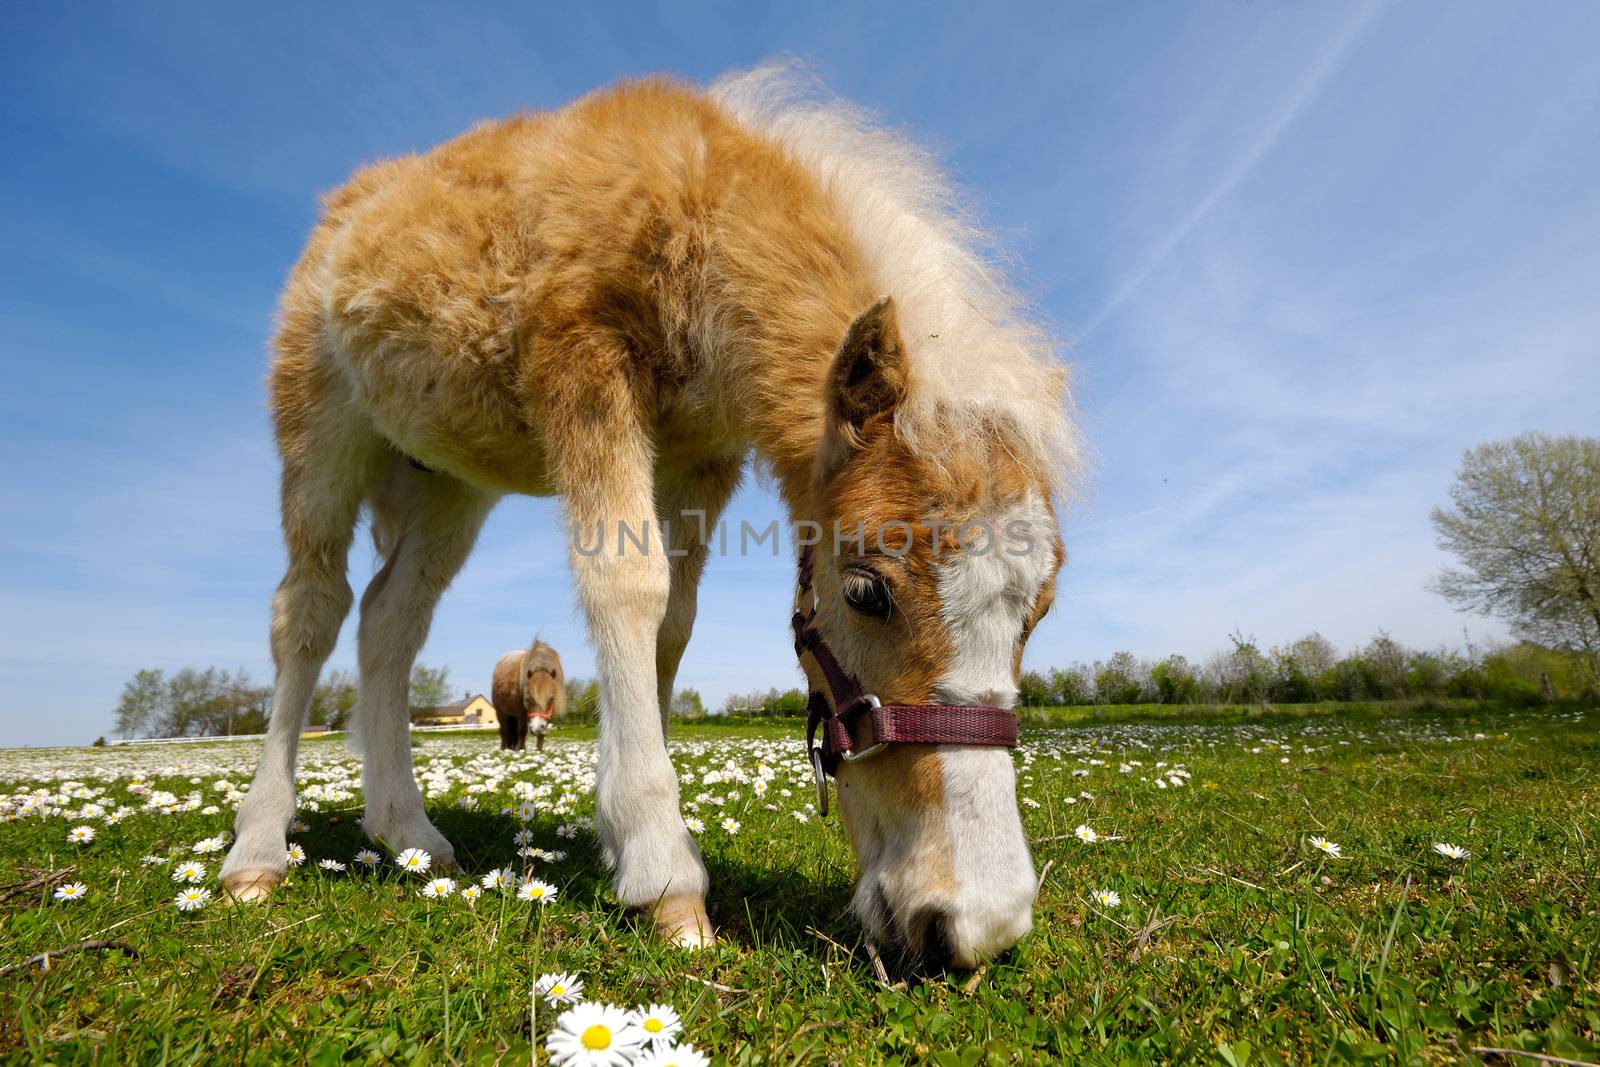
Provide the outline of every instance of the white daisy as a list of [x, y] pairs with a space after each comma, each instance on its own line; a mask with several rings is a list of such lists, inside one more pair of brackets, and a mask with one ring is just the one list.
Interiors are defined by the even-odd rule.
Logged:
[[1309, 841], [1312, 847], [1334, 858], [1342, 858], [1341, 846], [1325, 838], [1318, 836], [1312, 836]]
[[721, 828], [731, 835], [736, 835], [741, 828], [741, 823], [730, 816], [724, 818], [721, 822]]
[[381, 862], [381, 857], [376, 851], [369, 849], [362, 849], [355, 854], [354, 858], [354, 862], [367, 867], [373, 867], [377, 865]]
[[539, 976], [534, 985], [534, 992], [542, 997], [553, 1006], [575, 1003], [579, 1000], [583, 987], [582, 981], [573, 975], [566, 973], [552, 973]]
[[546, 1048], [554, 1062], [569, 1067], [622, 1067], [631, 1063], [644, 1040], [644, 1033], [633, 1025], [627, 1012], [614, 1006], [584, 1002], [560, 1014], [546, 1042]]
[[483, 891], [480, 886], [469, 884], [460, 891], [460, 896], [470, 904], [475, 903], [477, 899], [481, 896]]
[[1118, 907], [1121, 903], [1120, 895], [1116, 892], [1111, 890], [1098, 890], [1093, 893], [1092, 897], [1094, 901], [1104, 907]]
[[1098, 833], [1088, 826], [1080, 824], [1074, 831], [1075, 836], [1081, 841], [1088, 843], [1093, 843], [1098, 841], [1099, 837]]
[[305, 862], [306, 854], [302, 846], [298, 844], [290, 844], [286, 850], [286, 859], [288, 866], [295, 867], [302, 865]]
[[450, 896], [455, 892], [456, 885], [453, 879], [446, 877], [439, 877], [431, 880], [426, 884], [422, 891], [423, 896], [432, 899], [442, 898]]
[[655, 1047], [670, 1046], [683, 1027], [679, 1014], [669, 1005], [651, 1004], [634, 1010], [630, 1016], [631, 1020], [645, 1035], [645, 1040]]
[[431, 865], [431, 855], [424, 850], [417, 848], [407, 848], [396, 857], [396, 863], [401, 869], [417, 873], [426, 872]]
[[529, 879], [520, 884], [517, 891], [518, 899], [536, 902], [542, 905], [547, 905], [555, 899], [559, 892], [557, 888], [550, 884], [538, 879]]
[[513, 885], [514, 877], [511, 867], [503, 867], [492, 870], [481, 877], [480, 883], [483, 889], [496, 890], [503, 890]]
[[73, 882], [58, 887], [54, 893], [55, 899], [63, 901], [73, 901], [83, 899], [87, 894], [88, 890], [86, 884], [79, 882]]
[[691, 1045], [679, 1043], [679, 1045], [646, 1050], [633, 1061], [633, 1067], [710, 1067], [710, 1059]]
[[211, 890], [196, 886], [188, 886], [178, 893], [174, 902], [178, 910], [187, 912], [197, 910], [205, 906], [211, 897]]
[[176, 882], [197, 883], [204, 881], [207, 875], [207, 870], [204, 864], [193, 860], [189, 860], [176, 865], [171, 873], [172, 880]]
[[1434, 851], [1441, 855], [1451, 859], [1458, 860], [1470, 857], [1470, 852], [1457, 845], [1445, 843], [1435, 843], [1433, 847]]
[[346, 871], [347, 867], [345, 863], [329, 858], [318, 861], [318, 866], [323, 869], [331, 872], [338, 873]]
[[706, 829], [703, 820], [693, 816], [684, 818], [685, 827], [692, 833], [701, 833]]

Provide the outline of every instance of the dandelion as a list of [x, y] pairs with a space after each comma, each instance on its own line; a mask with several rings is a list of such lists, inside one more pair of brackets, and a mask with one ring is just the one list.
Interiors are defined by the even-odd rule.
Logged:
[[535, 902], [544, 905], [551, 903], [558, 894], [557, 888], [550, 884], [538, 879], [530, 879], [520, 884], [517, 891], [518, 899]]
[[417, 848], [407, 848], [396, 857], [396, 865], [407, 871], [418, 873], [426, 872], [431, 865], [431, 855], [424, 850]]
[[655, 1047], [670, 1046], [682, 1028], [680, 1016], [670, 1005], [652, 1004], [635, 1010], [631, 1015], [631, 1022], [645, 1033], [645, 1040]]
[[741, 823], [729, 815], [723, 819], [720, 824], [721, 828], [731, 835], [736, 835], [741, 828]]
[[211, 897], [211, 890], [196, 886], [188, 886], [179, 892], [175, 898], [174, 903], [178, 910], [186, 912], [198, 910], [204, 907]]
[[86, 884], [79, 882], [74, 882], [58, 887], [54, 893], [55, 899], [63, 901], [74, 901], [82, 899], [87, 895], [88, 890]]
[[446, 877], [439, 877], [431, 880], [426, 884], [422, 891], [423, 896], [432, 899], [449, 897], [455, 892], [456, 884], [453, 879]]
[[1088, 826], [1081, 824], [1074, 830], [1074, 835], [1081, 841], [1088, 843], [1094, 843], [1098, 841], [1099, 837], [1098, 833]]
[[376, 851], [369, 849], [362, 849], [355, 854], [354, 858], [354, 862], [363, 866], [370, 868], [378, 865], [381, 861], [381, 857]]
[[1110, 890], [1098, 890], [1091, 895], [1095, 902], [1104, 907], [1117, 907], [1121, 905], [1121, 900], [1120, 896], [1117, 892]]
[[1325, 838], [1318, 836], [1311, 836], [1310, 841], [1311, 846], [1333, 858], [1342, 858], [1341, 846]]
[[503, 867], [492, 870], [481, 877], [480, 884], [483, 889], [498, 890], [503, 890], [511, 886], [513, 882], [513, 873], [510, 867]]
[[318, 861], [318, 866], [323, 869], [335, 873], [341, 873], [347, 870], [347, 866], [342, 862], [329, 858]]
[[171, 873], [172, 880], [176, 882], [197, 883], [204, 881], [207, 875], [207, 870], [204, 864], [193, 860], [189, 860], [175, 866]]
[[306, 854], [302, 846], [298, 844], [290, 844], [286, 850], [286, 859], [288, 866], [297, 867], [303, 864], [306, 858]]
[[1445, 843], [1435, 843], [1433, 847], [1434, 851], [1441, 855], [1454, 860], [1460, 860], [1470, 857], [1470, 852], [1457, 845]]
[[681, 1044], [670, 1047], [651, 1049], [644, 1052], [633, 1061], [633, 1067], [710, 1067], [710, 1059], [691, 1045]]
[[644, 1033], [632, 1024], [628, 1012], [613, 1006], [585, 1001], [561, 1014], [546, 1041], [546, 1048], [554, 1062], [572, 1067], [619, 1067], [631, 1063], [644, 1040]]
[[470, 904], [475, 904], [476, 900], [481, 896], [483, 891], [481, 887], [477, 885], [469, 885], [460, 890], [460, 896]]
[[535, 982], [534, 992], [542, 997], [552, 1006], [563, 1004], [577, 1003], [582, 992], [583, 984], [581, 980], [568, 973], [552, 973], [540, 976]]

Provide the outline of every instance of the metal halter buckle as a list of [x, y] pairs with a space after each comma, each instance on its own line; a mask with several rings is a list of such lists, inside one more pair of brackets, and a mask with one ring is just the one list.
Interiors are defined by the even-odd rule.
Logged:
[[[879, 753], [886, 747], [887, 742], [876, 741], [876, 727], [873, 731], [874, 743], [859, 753], [845, 752], [840, 753], [841, 758], [844, 762], [851, 763], [859, 762]], [[868, 707], [875, 710], [882, 707], [881, 700], [874, 694], [868, 693], [863, 695], [862, 699]]]

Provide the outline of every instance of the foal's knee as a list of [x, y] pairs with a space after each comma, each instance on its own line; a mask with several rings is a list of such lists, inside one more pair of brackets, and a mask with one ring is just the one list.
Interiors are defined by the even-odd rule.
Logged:
[[344, 619], [353, 601], [353, 591], [342, 573], [309, 574], [292, 571], [280, 584], [274, 596], [270, 640], [275, 661], [281, 665], [297, 656], [321, 660], [331, 654]]

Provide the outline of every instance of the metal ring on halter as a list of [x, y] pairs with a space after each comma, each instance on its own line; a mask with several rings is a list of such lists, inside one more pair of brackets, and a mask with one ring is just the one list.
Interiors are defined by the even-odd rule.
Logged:
[[825, 818], [829, 811], [828, 791], [821, 747], [811, 747], [810, 752], [810, 761], [814, 775], [819, 817]]
[[[853, 763], [864, 760], [882, 751], [886, 746], [887, 742], [877, 741], [859, 753], [843, 752], [839, 755], [844, 762]], [[875, 710], [882, 707], [881, 700], [876, 695], [867, 692], [862, 698], [870, 708]]]

